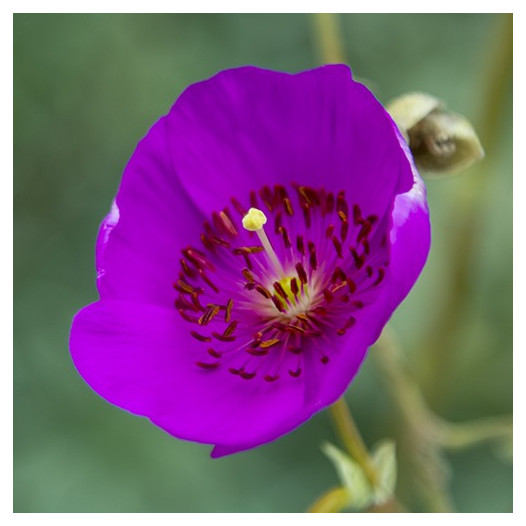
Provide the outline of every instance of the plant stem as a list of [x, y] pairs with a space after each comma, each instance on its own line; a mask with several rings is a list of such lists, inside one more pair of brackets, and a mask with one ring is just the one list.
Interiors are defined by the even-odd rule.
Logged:
[[348, 502], [348, 493], [346, 489], [342, 487], [335, 487], [330, 489], [315, 501], [307, 510], [308, 513], [336, 513], [344, 509]]
[[401, 359], [395, 339], [389, 327], [386, 327], [374, 348], [372, 353], [390, 392], [403, 420], [403, 444], [409, 453], [410, 466], [416, 483], [415, 487], [419, 492], [431, 512], [452, 512], [453, 508], [448, 488], [449, 476], [449, 468], [437, 440], [442, 421], [431, 412], [427, 406], [420, 389], [414, 380], [406, 371]]
[[484, 55], [484, 77], [480, 83], [483, 95], [476, 128], [487, 157], [476, 170], [469, 170], [463, 177], [463, 183], [451, 197], [455, 202], [453, 209], [456, 210], [455, 229], [451, 231], [448, 252], [456, 255], [452, 262], [450, 284], [444, 305], [437, 316], [433, 327], [421, 346], [425, 351], [426, 361], [422, 367], [424, 371], [424, 383], [429, 396], [436, 402], [440, 402], [444, 393], [441, 388], [444, 378], [452, 366], [451, 362], [457, 350], [455, 343], [460, 328], [465, 319], [463, 314], [469, 310], [475, 252], [481, 240], [478, 231], [488, 191], [488, 183], [490, 179], [491, 161], [495, 145], [495, 140], [501, 130], [502, 118], [508, 100], [507, 95], [512, 79], [513, 44], [512, 40], [513, 18], [511, 14], [506, 14], [499, 17], [495, 37], [488, 40], [489, 46]]
[[371, 458], [343, 396], [330, 407], [330, 413], [337, 431], [345, 447], [351, 456], [363, 469], [368, 479], [372, 486], [376, 485], [378, 477]]
[[512, 439], [513, 431], [512, 416], [500, 416], [485, 418], [471, 422], [459, 423], [443, 423], [437, 438], [443, 448], [454, 450], [462, 449], [482, 443], [499, 440]]
[[318, 52], [323, 62], [329, 64], [344, 63], [345, 61], [342, 38], [341, 33], [338, 28], [337, 16], [332, 13], [317, 13], [313, 15], [313, 20], [316, 37], [316, 42], [319, 48]]

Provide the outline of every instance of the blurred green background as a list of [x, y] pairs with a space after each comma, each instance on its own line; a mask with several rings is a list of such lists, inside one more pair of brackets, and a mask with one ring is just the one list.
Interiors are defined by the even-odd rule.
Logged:
[[[94, 243], [100, 221], [108, 210], [125, 163], [148, 128], [169, 107], [186, 86], [225, 68], [246, 64], [293, 72], [318, 66], [321, 60], [310, 14], [35, 15], [14, 15], [14, 162], [15, 243], [14, 402], [14, 511], [24, 512], [300, 512], [338, 480], [333, 469], [318, 447], [325, 439], [338, 443], [326, 411], [280, 440], [252, 451], [211, 461], [208, 447], [174, 439], [147, 422], [103, 402], [78, 376], [69, 357], [68, 340], [71, 318], [80, 307], [97, 299], [94, 264]], [[500, 99], [486, 100], [492, 52], [499, 47], [499, 15], [458, 14], [388, 15], [344, 14], [338, 18], [348, 63], [384, 103], [404, 91], [421, 90], [433, 93], [477, 124], [483, 123], [485, 109], [498, 115], [485, 161], [461, 177], [427, 181], [434, 235], [430, 260], [413, 292], [397, 311], [392, 322], [411, 366], [436, 413], [454, 421], [512, 412], [512, 128], [511, 83], [504, 82]], [[502, 512], [512, 511], [512, 467], [486, 445], [451, 455], [453, 499], [459, 511]], [[449, 241], [456, 231], [463, 195], [477, 195], [474, 240], [458, 330], [447, 349], [448, 361], [430, 384], [425, 344], [454, 284], [451, 277], [457, 254]], [[367, 443], [396, 435], [397, 416], [372, 360], [368, 360], [346, 395]], [[422, 508], [411, 491], [411, 476], [401, 464], [400, 497], [413, 510]]]

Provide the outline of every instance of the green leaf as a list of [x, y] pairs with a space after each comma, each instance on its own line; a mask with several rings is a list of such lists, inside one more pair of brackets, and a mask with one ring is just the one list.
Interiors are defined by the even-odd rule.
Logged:
[[376, 469], [378, 476], [378, 480], [374, 492], [374, 500], [375, 504], [381, 504], [387, 501], [393, 496], [396, 484], [397, 470], [395, 443], [391, 440], [383, 440], [375, 445], [371, 454], [373, 463]]
[[322, 450], [326, 456], [330, 459], [334, 466], [340, 479], [342, 485], [348, 490], [349, 500], [347, 507], [354, 510], [361, 510], [367, 507], [374, 502], [374, 492], [361, 466], [355, 462], [352, 458], [340, 449], [329, 443], [322, 444]]

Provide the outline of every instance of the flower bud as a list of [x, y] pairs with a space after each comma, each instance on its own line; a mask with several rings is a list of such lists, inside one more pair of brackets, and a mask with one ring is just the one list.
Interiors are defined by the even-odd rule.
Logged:
[[428, 94], [415, 92], [406, 94], [399, 97], [387, 104], [387, 109], [399, 127], [411, 150], [417, 168], [425, 172], [437, 174], [451, 172], [457, 172], [466, 168], [484, 156], [484, 152], [475, 131], [467, 119], [461, 115], [449, 111], [443, 102]]

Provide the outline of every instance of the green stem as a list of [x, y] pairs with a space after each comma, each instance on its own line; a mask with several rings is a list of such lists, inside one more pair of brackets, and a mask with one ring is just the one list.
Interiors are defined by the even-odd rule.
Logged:
[[345, 508], [348, 502], [348, 493], [346, 489], [342, 487], [335, 487], [330, 489], [318, 498], [307, 510], [308, 513], [337, 513]]
[[368, 451], [347, 405], [344, 398], [342, 397], [330, 407], [330, 412], [337, 431], [345, 447], [351, 456], [363, 469], [371, 485], [375, 486], [378, 480], [378, 476]]
[[312, 15], [316, 37], [316, 42], [318, 46], [318, 52], [323, 62], [328, 64], [345, 63], [345, 57], [342, 39], [338, 26], [337, 15], [330, 13], [318, 13]]
[[456, 212], [455, 227], [451, 232], [448, 252], [455, 255], [450, 273], [451, 278], [444, 306], [437, 317], [433, 327], [420, 347], [425, 348], [424, 381], [428, 394], [435, 402], [439, 402], [444, 393], [441, 387], [444, 379], [451, 368], [454, 355], [457, 350], [455, 343], [459, 330], [465, 319], [462, 315], [469, 310], [475, 252], [480, 239], [478, 232], [490, 180], [491, 158], [495, 145], [495, 140], [501, 129], [501, 121], [512, 77], [512, 14], [507, 14], [499, 17], [496, 39], [489, 39], [490, 47], [484, 55], [484, 78], [480, 83], [484, 94], [479, 114], [477, 129], [483, 147], [486, 151], [487, 159], [475, 170], [470, 170], [464, 175], [462, 183], [452, 198], [456, 201], [453, 208]]
[[401, 439], [406, 451], [415, 483], [415, 489], [426, 503], [430, 511], [437, 512], [449, 512], [454, 511], [448, 487], [449, 479], [449, 470], [437, 440], [442, 421], [430, 411], [417, 384], [411, 376], [407, 374], [394, 337], [389, 327], [386, 327], [374, 348], [372, 354], [385, 382], [402, 418], [404, 432]]
[[513, 434], [513, 425], [511, 416], [485, 418], [471, 422], [461, 423], [444, 423], [437, 439], [443, 448], [454, 450], [462, 449], [486, 442], [491, 442], [500, 440], [511, 439]]

